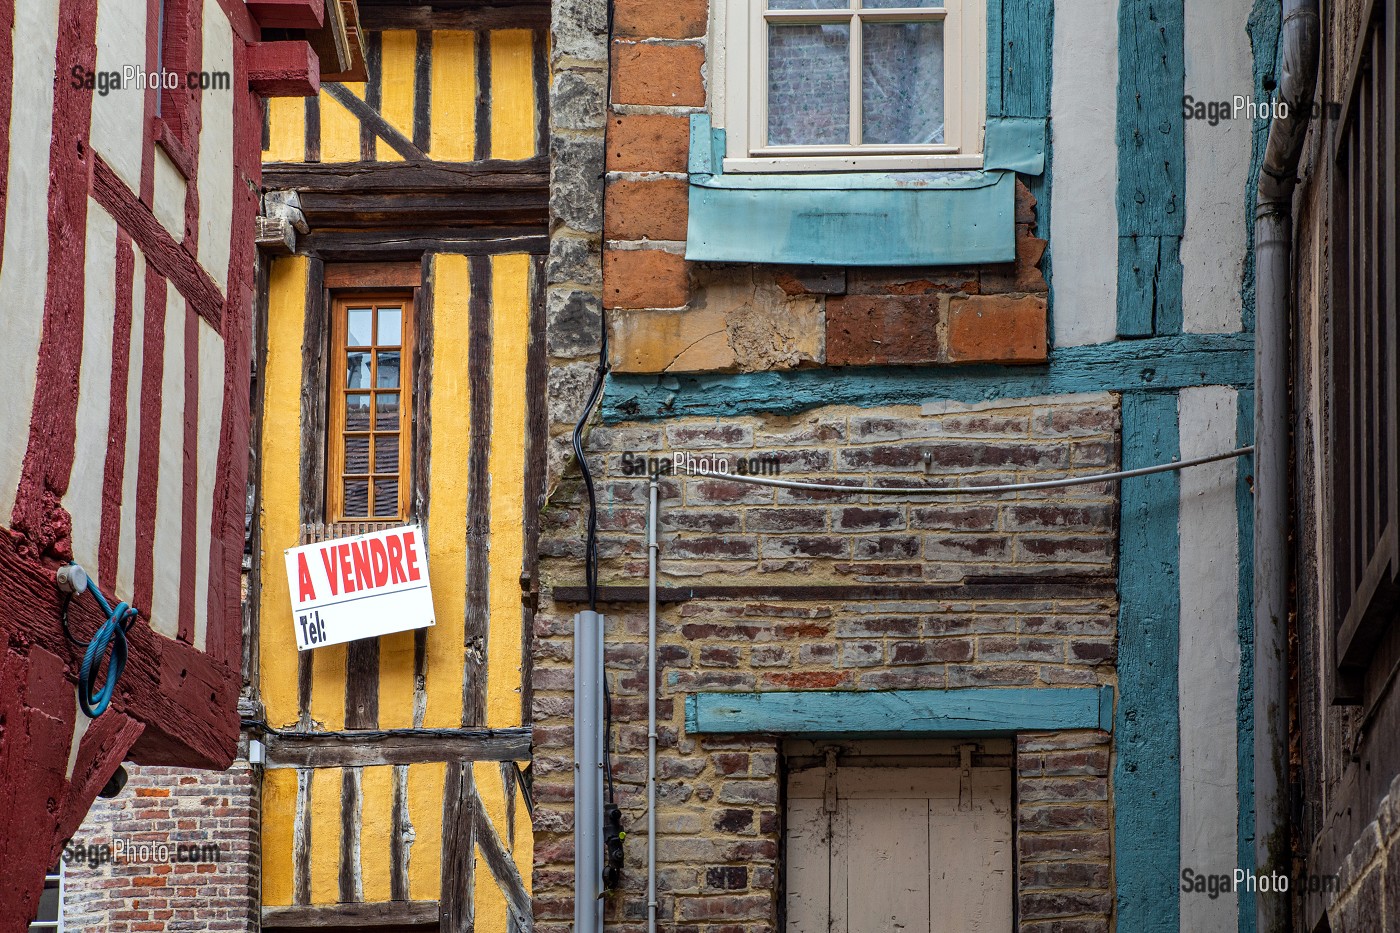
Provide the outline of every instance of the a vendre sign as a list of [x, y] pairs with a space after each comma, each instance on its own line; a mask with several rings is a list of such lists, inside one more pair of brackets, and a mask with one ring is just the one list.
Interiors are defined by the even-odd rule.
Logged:
[[434, 619], [426, 557], [423, 550], [421, 527], [411, 525], [287, 549], [285, 555], [297, 643], [301, 650], [431, 626]]

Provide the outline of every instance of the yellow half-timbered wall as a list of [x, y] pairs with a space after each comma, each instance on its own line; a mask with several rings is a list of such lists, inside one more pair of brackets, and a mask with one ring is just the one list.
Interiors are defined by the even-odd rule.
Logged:
[[[318, 98], [270, 101], [264, 128], [268, 188], [297, 191], [310, 228], [298, 242], [263, 256], [258, 492], [250, 678], [270, 732], [261, 802], [263, 929], [372, 922], [397, 927], [502, 933], [530, 928], [529, 885], [533, 855], [528, 792], [530, 595], [532, 530], [543, 476], [543, 390], [542, 289], [546, 185], [543, 171], [547, 50], [544, 28], [367, 30], [365, 83], [324, 85]], [[405, 341], [403, 393], [412, 396], [409, 520], [423, 524], [436, 619], [430, 628], [297, 652], [282, 553], [294, 545], [350, 533], [347, 525], [327, 525], [324, 506], [329, 394], [342, 391], [330, 343], [336, 300], [361, 294], [401, 293], [413, 313], [412, 341]], [[434, 227], [417, 221], [422, 202], [432, 201]], [[490, 176], [463, 193], [456, 180]], [[345, 163], [361, 163], [366, 175], [344, 175]]]
[[[269, 277], [261, 457], [261, 587], [259, 613], [259, 684], [266, 719], [273, 728], [301, 734], [346, 733], [349, 677], [375, 676], [378, 714], [374, 730], [510, 730], [525, 724], [522, 696], [524, 616], [519, 582], [525, 555], [527, 360], [531, 308], [538, 285], [538, 259], [519, 253], [472, 257], [439, 253], [428, 257], [417, 312], [430, 316], [433, 350], [430, 390], [418, 403], [431, 422], [431, 467], [425, 523], [436, 625], [426, 630], [381, 636], [376, 671], [349, 670], [349, 645], [335, 645], [298, 653], [281, 553], [302, 542], [302, 458], [307, 447], [302, 412], [307, 315], [321, 311], [309, 303], [311, 259], [295, 255], [273, 261]], [[430, 761], [345, 768], [281, 766], [275, 753], [265, 776], [263, 803], [263, 902], [265, 907], [387, 901], [396, 893], [413, 902], [437, 901], [441, 884], [446, 762]], [[471, 764], [475, 800], [527, 888], [532, 857], [530, 825], [519, 773], [514, 761], [477, 761]], [[472, 879], [477, 930], [505, 930], [508, 903], [498, 880], [478, 852]], [[470, 594], [484, 605], [485, 632], [468, 633], [471, 561], [481, 561], [486, 583]], [[488, 481], [473, 483], [472, 463], [485, 463]], [[490, 343], [483, 353], [471, 340], [482, 333]], [[472, 491], [485, 487], [486, 499], [476, 502]], [[485, 358], [487, 373], [469, 365]]]
[[352, 83], [327, 83], [315, 99], [282, 98], [270, 100], [263, 156], [265, 162], [292, 163], [396, 162], [423, 156], [435, 161], [522, 160], [543, 155], [541, 125], [547, 58], [546, 35], [542, 29], [390, 30], [366, 33], [368, 81]]

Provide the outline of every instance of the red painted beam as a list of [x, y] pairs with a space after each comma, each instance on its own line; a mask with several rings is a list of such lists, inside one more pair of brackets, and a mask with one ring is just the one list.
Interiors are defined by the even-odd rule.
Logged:
[[248, 70], [248, 84], [253, 92], [263, 97], [309, 97], [320, 93], [320, 65], [318, 57], [306, 41], [280, 41], [258, 43], [249, 47]]
[[[237, 669], [215, 660], [193, 647], [156, 634], [143, 619], [130, 630], [128, 662], [110, 707], [146, 727], [128, 756], [138, 763], [221, 770], [232, 762], [238, 738], [237, 698], [241, 680]], [[41, 649], [62, 660], [62, 707], [70, 721], [76, 709], [75, 686], [81, 654], [66, 641], [59, 620], [59, 594], [52, 581], [55, 565], [24, 557], [12, 536], [0, 535], [0, 603], [8, 607], [0, 616], [0, 643], [27, 655]], [[89, 638], [101, 622], [95, 602], [85, 595], [72, 601], [69, 618], [77, 638]], [[63, 765], [67, 759], [66, 735], [62, 749], [47, 749]], [[8, 731], [0, 735], [0, 757], [5, 753], [12, 738]], [[0, 700], [12, 690], [8, 681], [0, 680]]]
[[250, 0], [247, 4], [248, 10], [263, 29], [279, 28], [313, 30], [321, 28], [324, 22], [324, 0]]

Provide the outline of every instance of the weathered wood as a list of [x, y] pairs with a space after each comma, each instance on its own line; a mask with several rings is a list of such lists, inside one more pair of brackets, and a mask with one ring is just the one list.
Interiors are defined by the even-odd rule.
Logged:
[[531, 723], [533, 716], [533, 670], [534, 618], [537, 610], [540, 587], [538, 554], [541, 511], [544, 505], [549, 438], [548, 425], [548, 381], [549, 369], [545, 310], [546, 276], [544, 255], [532, 259], [530, 289], [531, 307], [527, 355], [525, 396], [526, 412], [526, 467], [524, 497], [524, 547], [522, 572], [521, 687], [521, 723]]
[[311, 800], [312, 771], [302, 767], [297, 774], [297, 793], [293, 829], [293, 904], [310, 905], [311, 877], [312, 815]]
[[[425, 254], [417, 264], [421, 287], [414, 292], [414, 391], [418, 399], [430, 400], [433, 372], [434, 328], [434, 300], [435, 280], [432, 254]], [[429, 531], [432, 422], [430, 404], [414, 405], [413, 418], [410, 514], [422, 524], [425, 541]]]
[[311, 929], [359, 929], [376, 930], [382, 933], [396, 933], [400, 930], [425, 930], [437, 927], [439, 908], [437, 901], [387, 901], [389, 902], [280, 907], [264, 907], [261, 916], [261, 930]]
[[411, 850], [409, 842], [410, 827], [407, 794], [407, 780], [408, 766], [398, 765], [393, 768], [392, 777], [391, 826], [389, 844], [390, 874], [390, 898], [395, 901], [406, 901], [409, 897], [409, 854]]
[[[144, 723], [146, 728], [130, 752], [130, 760], [140, 763], [219, 769], [226, 768], [232, 759], [238, 740], [237, 697], [239, 685], [236, 669], [215, 660], [193, 647], [158, 634], [142, 619], [128, 633], [129, 657], [110, 708]], [[0, 615], [0, 642], [41, 648], [66, 661], [65, 676], [72, 690], [81, 658], [66, 639], [59, 622], [59, 593], [53, 585], [53, 567], [20, 555], [18, 542], [11, 536], [0, 536], [0, 602], [10, 608]], [[74, 634], [87, 638], [104, 620], [92, 599], [77, 599], [68, 608]], [[195, 717], [191, 710], [208, 711]]]
[[378, 637], [353, 640], [347, 647], [345, 702], [345, 729], [375, 729], [379, 723], [379, 668], [380, 654]]
[[446, 769], [442, 831], [440, 933], [474, 933], [474, 880], [476, 811], [478, 806], [471, 763], [453, 762]]
[[518, 930], [528, 933], [533, 930], [531, 899], [514, 860], [501, 841], [483, 807], [477, 802], [473, 808], [474, 828], [477, 846], [486, 865], [505, 895], [510, 918]]
[[470, 256], [485, 256], [504, 253], [536, 252], [548, 245], [547, 233], [543, 225], [530, 224], [511, 229], [493, 228], [473, 228], [424, 230], [396, 229], [377, 232], [372, 230], [324, 230], [314, 231], [302, 239], [303, 248], [329, 259], [370, 261], [375, 260], [414, 258], [430, 251], [450, 252]]
[[323, 273], [324, 265], [321, 259], [312, 256], [308, 262], [302, 349], [302, 366], [303, 378], [300, 396], [301, 449], [300, 454], [300, 523], [307, 524], [324, 521], [326, 492], [325, 461], [326, 457], [329, 325]]
[[468, 458], [466, 608], [465, 612], [462, 727], [478, 726], [485, 721], [487, 688], [486, 680], [489, 630], [490, 542], [491, 538], [489, 457], [491, 440], [492, 382], [491, 376], [492, 336], [491, 314], [493, 290], [491, 262], [483, 256], [469, 259], [470, 278], [468, 367], [470, 400], [470, 440]]
[[321, 112], [319, 95], [305, 97], [304, 108], [304, 158], [307, 163], [319, 163], [321, 159]]
[[[326, 263], [324, 269], [324, 280], [326, 289], [370, 288], [377, 289], [395, 289], [418, 288], [423, 268], [419, 262], [406, 261], [368, 264], [358, 263]], [[420, 393], [419, 398], [426, 397]]]
[[1074, 729], [1112, 730], [1114, 689], [1110, 686], [1054, 688], [982, 688], [880, 691], [781, 691], [750, 693], [693, 693], [686, 697], [685, 720], [687, 734], [711, 733], [724, 734], [834, 735], [859, 733], [993, 735]]
[[413, 136], [414, 145], [424, 152], [429, 152], [431, 136], [431, 80], [432, 30], [418, 28], [415, 39], [414, 80]]
[[267, 736], [267, 760], [269, 768], [360, 767], [451, 761], [457, 762], [529, 760], [532, 730], [528, 726], [505, 729], [399, 729], [309, 733], [285, 732]]
[[[818, 600], [849, 601], [870, 600], [1011, 599], [1109, 599], [1116, 595], [1116, 584], [1110, 579], [1092, 578], [1087, 580], [1055, 581], [980, 582], [969, 584], [871, 584], [831, 585], [713, 585], [686, 587], [658, 587], [657, 598], [659, 603], [678, 603], [698, 599], [717, 599], [789, 601]], [[598, 600], [602, 603], [645, 603], [649, 599], [646, 586], [598, 586]], [[579, 586], [552, 586], [551, 593], [556, 602], [581, 603], [588, 600], [587, 587]]]
[[549, 4], [539, 0], [528, 0], [522, 3], [498, 2], [474, 2], [469, 4], [402, 6], [377, 3], [361, 4], [360, 13], [364, 28], [382, 30], [393, 29], [446, 30], [520, 28], [547, 26], [550, 18]]
[[347, 767], [342, 770], [341, 801], [340, 853], [338, 879], [339, 898], [342, 903], [363, 902], [361, 863], [361, 820], [362, 794], [361, 769], [354, 767]]
[[536, 108], [536, 152], [542, 154], [549, 153], [549, 48], [547, 27], [535, 30], [532, 39], [532, 63]]
[[263, 167], [264, 182], [269, 189], [296, 189], [304, 194], [308, 192], [347, 192], [366, 194], [378, 191], [418, 191], [437, 190], [456, 192], [466, 189], [532, 190], [548, 192], [549, 168], [547, 157], [523, 160], [486, 160], [469, 162], [395, 163], [327, 163], [311, 166], [300, 163], [269, 163]]
[[262, 560], [252, 560], [252, 555], [260, 554], [262, 523], [260, 519], [262, 502], [261, 459], [267, 349], [268, 281], [271, 263], [260, 256], [256, 262], [252, 331], [251, 417], [247, 480], [249, 507], [245, 520], [245, 559], [248, 563], [248, 598], [243, 599], [242, 682], [247, 685], [252, 696], [260, 696], [260, 603]]
[[490, 32], [479, 27], [475, 37], [476, 61], [475, 141], [475, 158], [480, 161], [491, 157], [492, 126], [491, 121], [491, 53]]
[[387, 122], [380, 113], [341, 84], [332, 82], [325, 85], [326, 93], [342, 105], [365, 126], [369, 128], [373, 133], [406, 159], [413, 161], [427, 160], [427, 156], [399, 131]]
[[314, 228], [325, 227], [382, 229], [395, 226], [460, 228], [473, 223], [516, 224], [544, 224], [547, 218], [547, 201], [543, 191], [506, 189], [446, 192], [436, 190], [423, 192], [307, 193], [301, 195], [302, 212]]
[[[376, 31], [367, 34], [365, 51], [367, 79], [365, 89], [365, 100], [368, 107], [376, 112], [381, 111], [382, 93], [382, 33]], [[375, 133], [367, 123], [360, 121], [360, 158], [365, 161], [374, 161], [376, 157]]]

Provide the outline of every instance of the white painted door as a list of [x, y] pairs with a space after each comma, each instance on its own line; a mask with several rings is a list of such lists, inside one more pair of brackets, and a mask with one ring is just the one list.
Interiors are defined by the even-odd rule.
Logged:
[[1011, 774], [1007, 768], [887, 767], [840, 767], [793, 771], [789, 777], [787, 815], [787, 933], [1011, 933], [1014, 884], [1012, 863]]

